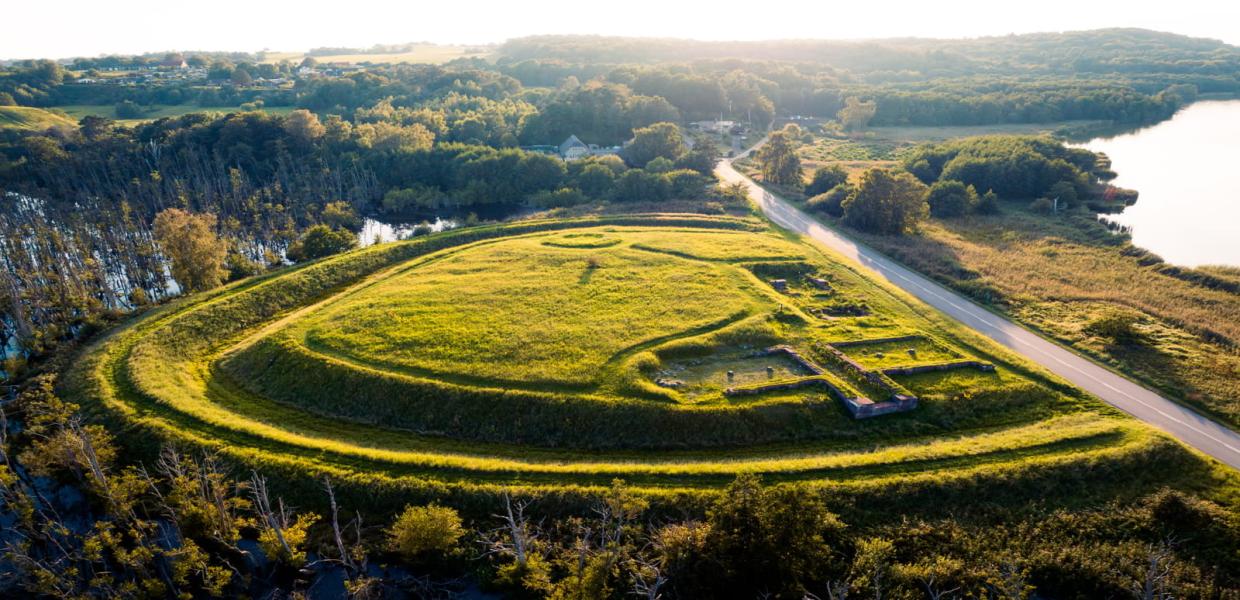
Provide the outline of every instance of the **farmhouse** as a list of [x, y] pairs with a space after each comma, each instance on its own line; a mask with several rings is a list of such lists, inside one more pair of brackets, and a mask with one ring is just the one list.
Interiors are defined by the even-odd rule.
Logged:
[[584, 143], [575, 135], [570, 135], [559, 147], [559, 155], [566, 161], [577, 160], [590, 155], [591, 151], [590, 147]]
[[[620, 147], [602, 147], [595, 144], [587, 144], [583, 142], [575, 135], [571, 135], [557, 147], [553, 147], [558, 155], [565, 161], [572, 161], [581, 159], [590, 156], [596, 156], [614, 154], [618, 154]], [[526, 149], [537, 149], [541, 147], [529, 147]]]

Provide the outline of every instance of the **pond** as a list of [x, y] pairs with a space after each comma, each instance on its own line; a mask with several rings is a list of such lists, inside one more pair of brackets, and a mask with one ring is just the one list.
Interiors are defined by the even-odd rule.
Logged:
[[446, 209], [438, 211], [390, 215], [376, 214], [365, 217], [361, 228], [358, 232], [358, 244], [363, 247], [379, 242], [387, 242], [404, 239], [420, 234], [443, 231], [468, 223], [472, 219], [479, 219], [485, 221], [499, 221], [528, 214], [535, 211], [521, 205], [495, 204], [467, 209]]
[[1170, 263], [1186, 266], [1219, 265], [1240, 266], [1240, 163], [1240, 100], [1209, 100], [1192, 103], [1169, 120], [1127, 134], [1096, 138], [1084, 143], [1083, 147], [1108, 154], [1118, 175], [1114, 185], [1137, 190], [1140, 196], [1135, 204], [1106, 218], [1130, 229], [1133, 243], [1157, 254]]

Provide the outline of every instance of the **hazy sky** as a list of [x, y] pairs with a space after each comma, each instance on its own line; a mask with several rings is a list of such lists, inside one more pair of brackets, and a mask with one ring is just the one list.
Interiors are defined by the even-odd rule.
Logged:
[[1240, 43], [1240, 2], [1233, 0], [1182, 0], [1156, 3], [1139, 0], [1043, 0], [1033, 1], [975, 0], [899, 1], [763, 0], [703, 2], [624, 0], [605, 2], [585, 0], [453, 0], [386, 2], [371, 0], [315, 0], [267, 2], [259, 0], [211, 0], [203, 3], [180, 0], [7, 0], [0, 9], [4, 33], [0, 38], [0, 58], [60, 57], [170, 50], [302, 50], [319, 46], [367, 47], [373, 44], [424, 41], [444, 43], [486, 43], [532, 34], [567, 33], [697, 38], [710, 40], [795, 38], [956, 37], [1116, 27], [1142, 27]]

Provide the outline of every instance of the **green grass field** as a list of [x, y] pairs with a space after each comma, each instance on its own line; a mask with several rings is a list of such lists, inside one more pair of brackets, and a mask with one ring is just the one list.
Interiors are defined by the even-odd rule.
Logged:
[[32, 107], [14, 106], [0, 106], [0, 129], [14, 129], [32, 131], [42, 131], [52, 127], [61, 126], [76, 128], [77, 122], [60, 114]]
[[[894, 289], [865, 278], [841, 259], [748, 220], [663, 215], [538, 221], [458, 230], [359, 250], [183, 299], [150, 312], [90, 346], [65, 379], [62, 391], [113, 426], [147, 434], [129, 437], [153, 448], [167, 441], [209, 449], [234, 461], [280, 473], [285, 481], [306, 481], [327, 473], [379, 503], [423, 496], [491, 494], [503, 490], [564, 496], [588, 494], [619, 477], [650, 494], [684, 498], [719, 488], [741, 472], [843, 490], [1039, 476], [1063, 470], [1154, 469], [1170, 463], [1195, 465], [1182, 473], [1209, 474], [1210, 465], [1159, 434], [1100, 405]], [[754, 353], [774, 343], [787, 344], [814, 358], [818, 343], [902, 335], [926, 336], [902, 345], [901, 363], [936, 362], [945, 356], [976, 358], [997, 364], [997, 373], [962, 371], [909, 376], [897, 382], [922, 398], [913, 412], [857, 421], [820, 388], [773, 391], [745, 397], [726, 397], [724, 387], [806, 375], [794, 367]], [[867, 306], [867, 315], [837, 318], [821, 317], [810, 308], [837, 293]], [[830, 365], [822, 377], [870, 394], [875, 385]], [[806, 275], [829, 280], [829, 292], [805, 283]], [[848, 354], [871, 361], [874, 349], [847, 348]], [[683, 388], [655, 385], [667, 377], [685, 379]], [[776, 276], [789, 281], [782, 293], [768, 283]], [[720, 380], [731, 369], [738, 381]]]
[[[194, 113], [230, 113], [241, 112], [241, 108], [234, 106], [200, 106], [188, 104], [182, 105], [157, 105], [150, 107], [150, 111], [144, 114], [141, 118], [133, 119], [117, 119], [115, 105], [69, 105], [55, 106], [54, 110], [63, 112], [71, 118], [76, 126], [76, 121], [86, 116], [97, 116], [115, 120], [120, 123], [127, 125], [133, 125], [147, 122], [166, 117], [174, 117]], [[292, 107], [263, 107], [261, 110], [275, 114], [285, 114], [296, 109]]]

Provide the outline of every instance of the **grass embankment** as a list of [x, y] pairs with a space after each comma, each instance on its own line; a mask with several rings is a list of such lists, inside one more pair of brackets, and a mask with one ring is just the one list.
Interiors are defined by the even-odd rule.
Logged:
[[72, 128], [77, 128], [77, 122], [62, 115], [37, 108], [20, 106], [0, 106], [0, 129], [16, 129], [26, 131], [43, 131], [50, 128], [60, 126]]
[[[754, 223], [731, 219], [634, 217], [540, 222], [467, 229], [368, 248], [185, 299], [154, 311], [93, 344], [65, 379], [62, 391], [148, 449], [169, 441], [210, 449], [235, 462], [265, 469], [293, 488], [306, 488], [314, 476], [328, 474], [369, 502], [396, 505], [413, 497], [484, 496], [506, 489], [571, 498], [621, 477], [653, 495], [682, 497], [715, 489], [745, 470], [853, 493], [879, 494], [879, 487], [992, 478], [1038, 479], [1076, 470], [1109, 479], [1184, 463], [1175, 473], [1212, 480], [1210, 465], [1141, 425], [1070, 392], [982, 340], [947, 327], [926, 308], [797, 243], [755, 230]], [[463, 372], [448, 346], [418, 357], [418, 375], [407, 374], [390, 355], [368, 356], [369, 365], [348, 363], [307, 349], [297, 331], [357, 317], [389, 331], [422, 329], [410, 343], [423, 344], [442, 323], [424, 319], [379, 321], [373, 316], [411, 309], [391, 300], [404, 294], [410, 305], [448, 293], [435, 279], [470, 281], [501, 295], [530, 264], [548, 271], [531, 279], [549, 284], [544, 294], [516, 291], [518, 301], [548, 310], [566, 293], [559, 285], [594, 287], [645, 300], [591, 305], [588, 294], [577, 299], [598, 312], [617, 310], [633, 323], [607, 326], [580, 349], [564, 347], [583, 332], [544, 326], [538, 311], [525, 320], [528, 341], [494, 361], [510, 378], [529, 373], [519, 351], [580, 364], [603, 378], [569, 376], [551, 385], [526, 377], [523, 389], [497, 391], [485, 383], [447, 381]], [[720, 396], [685, 403], [679, 390], [650, 389], [649, 379], [667, 357], [706, 356], [754, 342], [863, 338], [922, 331], [957, 352], [998, 363], [1000, 372], [990, 377], [937, 375], [904, 383], [925, 397], [915, 413], [854, 423], [820, 393], [800, 391], [733, 404]], [[706, 326], [688, 329], [659, 321], [659, 303], [670, 304], [670, 290], [635, 293], [630, 282], [609, 282], [601, 271], [614, 268], [616, 277], [641, 279], [645, 267], [663, 277], [686, 277], [685, 288], [704, 295], [687, 280], [704, 277], [712, 294], [756, 312], [738, 321], [711, 321], [732, 309], [706, 297], [684, 297], [677, 310], [691, 310]], [[816, 269], [840, 292], [865, 302], [869, 316], [811, 320], [806, 310], [817, 294], [797, 284], [787, 295], [775, 294], [756, 274], [755, 264], [777, 269]], [[518, 307], [484, 303], [482, 294], [467, 301], [496, 321], [522, 314]], [[472, 352], [484, 353], [489, 339], [472, 330], [458, 332]], [[599, 254], [599, 272], [582, 282], [587, 258]], [[603, 226], [572, 237], [552, 230]]]

